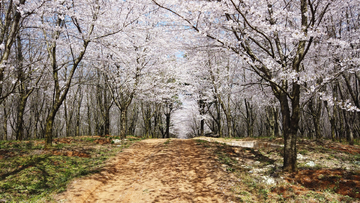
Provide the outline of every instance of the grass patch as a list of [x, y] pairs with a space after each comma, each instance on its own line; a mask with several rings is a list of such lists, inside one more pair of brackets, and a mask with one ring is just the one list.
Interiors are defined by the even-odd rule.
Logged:
[[229, 165], [230, 166], [236, 164], [236, 161], [234, 160], [229, 156], [225, 153], [221, 152], [218, 152], [217, 156], [219, 161], [223, 164]]
[[[237, 202], [358, 202], [360, 191], [357, 186], [360, 162], [360, 157], [358, 152], [359, 148], [355, 146], [342, 145], [335, 142], [326, 141], [322, 143], [311, 140], [299, 140], [298, 147], [298, 154], [304, 155], [304, 159], [298, 160], [298, 167], [301, 172], [290, 174], [281, 172], [281, 163], [283, 159], [283, 147], [254, 149], [250, 148], [240, 148], [214, 142], [209, 143], [220, 164], [226, 164], [226, 171], [232, 173], [238, 181], [231, 188]], [[269, 182], [272, 177], [276, 184]], [[315, 162], [315, 167], [307, 163]], [[196, 140], [197, 144], [205, 141]], [[279, 139], [274, 139], [275, 144]], [[259, 138], [265, 140], [271, 140], [264, 138]], [[354, 188], [350, 185], [356, 185]]]
[[201, 143], [199, 144], [204, 143], [208, 143], [208, 141], [199, 139], [195, 139], [196, 144], [197, 143]]
[[164, 143], [166, 145], [170, 143], [171, 139], [167, 139]]
[[0, 160], [0, 199], [6, 200], [6, 202], [41, 202], [51, 200], [50, 195], [56, 193], [64, 191], [69, 181], [75, 178], [99, 172], [104, 165], [107, 159], [114, 156], [124, 148], [128, 147], [137, 140], [128, 142], [120, 147], [109, 144], [95, 144], [93, 138], [86, 138], [80, 143], [71, 144], [59, 143], [52, 150], [65, 150], [81, 151], [90, 155], [90, 158], [83, 158], [78, 156], [54, 155], [53, 151], [49, 151], [39, 150], [39, 147], [35, 147], [33, 142], [30, 146], [29, 142], [24, 143], [14, 142], [1, 142], [1, 147], [6, 157]]

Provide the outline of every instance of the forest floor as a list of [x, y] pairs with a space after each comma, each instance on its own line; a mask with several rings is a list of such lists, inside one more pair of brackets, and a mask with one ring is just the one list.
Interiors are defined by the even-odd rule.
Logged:
[[282, 160], [282, 139], [267, 138], [253, 139], [249, 138], [237, 139], [210, 138], [202, 137], [188, 140], [172, 139], [152, 139], [142, 140], [133, 136], [119, 144], [114, 138], [86, 137], [54, 139], [54, 148], [46, 151], [42, 149], [44, 141], [16, 142], [0, 142], [0, 202], [145, 202], [360, 202], [360, 145], [351, 146], [326, 140], [319, 142], [311, 140], [298, 140], [298, 161], [299, 171], [295, 173], [285, 173], [281, 172]]

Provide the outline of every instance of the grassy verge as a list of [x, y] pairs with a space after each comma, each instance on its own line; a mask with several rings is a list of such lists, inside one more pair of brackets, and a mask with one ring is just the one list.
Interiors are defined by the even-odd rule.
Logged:
[[[208, 142], [204, 140], [195, 140], [198, 145], [202, 145], [211, 151], [221, 164], [223, 170], [232, 175], [237, 180], [241, 180], [230, 186], [236, 202], [360, 202], [358, 187], [357, 183], [360, 176], [359, 166], [360, 162], [358, 147], [349, 148], [347, 145], [342, 145], [339, 143], [328, 143], [321, 144], [305, 140], [298, 143], [298, 152], [303, 158], [298, 160], [299, 172], [290, 174], [283, 173], [281, 169], [282, 163], [282, 151], [281, 147], [275, 148], [270, 147], [254, 149], [231, 146], [222, 143], [212, 142]], [[315, 166], [309, 166], [308, 162], [314, 162]], [[268, 138], [264, 138], [265, 142], [270, 140]]]
[[64, 140], [59, 139], [57, 144], [51, 149], [47, 151], [42, 150], [43, 145], [41, 140], [26, 142], [0, 142], [0, 154], [4, 154], [0, 160], [0, 200], [4, 200], [7, 202], [42, 202], [51, 200], [51, 194], [57, 193], [65, 190], [67, 184], [74, 178], [80, 177], [99, 172], [104, 165], [106, 160], [114, 156], [123, 150], [139, 139], [132, 138], [121, 144], [110, 144], [111, 141], [107, 143], [103, 141], [99, 142], [100, 138], [90, 137], [79, 137], [77, 138], [64, 138]]

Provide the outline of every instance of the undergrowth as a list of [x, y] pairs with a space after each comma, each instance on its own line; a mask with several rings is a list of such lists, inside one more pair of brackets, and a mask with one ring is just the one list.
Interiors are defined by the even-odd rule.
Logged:
[[[129, 146], [138, 139], [133, 139], [120, 147], [115, 145], [107, 144], [102, 145], [94, 143], [95, 138], [79, 138], [81, 142], [74, 144], [57, 143], [50, 151], [43, 151], [43, 145], [30, 142], [16, 142], [12, 141], [8, 142], [0, 141], [0, 152], [7, 155], [0, 160], [0, 200], [4, 200], [7, 202], [42, 202], [51, 200], [50, 194], [58, 193], [64, 191], [69, 181], [75, 178], [99, 172], [102, 168], [106, 160], [114, 156], [124, 148]], [[80, 151], [88, 154], [91, 158], [84, 158], [76, 156], [53, 155], [53, 150], [59, 150]]]
[[[194, 140], [199, 145], [207, 146], [215, 155], [223, 170], [234, 175], [235, 179], [241, 180], [231, 187], [234, 197], [234, 202], [359, 202], [359, 199], [339, 194], [339, 184], [334, 187], [329, 185], [328, 188], [322, 189], [311, 188], [294, 181], [295, 180], [301, 180], [282, 173], [279, 163], [282, 159], [282, 151], [281, 147], [275, 148], [267, 148], [255, 149], [239, 148], [222, 143], [210, 142], [203, 140]], [[358, 154], [352, 154], [344, 152], [340, 154], [338, 150], [327, 149], [327, 146], [319, 146], [315, 144], [304, 143], [303, 145], [299, 145], [299, 149], [298, 153], [311, 159], [319, 156], [325, 160], [327, 157], [338, 160], [342, 158], [344, 162], [353, 162], [360, 161]], [[345, 178], [341, 174], [336, 177], [332, 174], [329, 175], [321, 174], [310, 180], [315, 184], [328, 179], [335, 179], [339, 181]], [[313, 170], [319, 173], [323, 170], [326, 172], [327, 166], [318, 164], [310, 168], [307, 164], [308, 160], [298, 165], [301, 170]], [[277, 184], [267, 184], [264, 178], [273, 178]], [[348, 173], [343, 173], [349, 175], [360, 175], [355, 171]], [[289, 177], [290, 182], [284, 180]], [[263, 173], [258, 171], [263, 169]], [[269, 157], [277, 157], [276, 159]]]

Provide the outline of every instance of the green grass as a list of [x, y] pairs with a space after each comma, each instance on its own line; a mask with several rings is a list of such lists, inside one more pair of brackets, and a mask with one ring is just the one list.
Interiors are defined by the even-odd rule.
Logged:
[[310, 154], [309, 153], [309, 151], [307, 150], [299, 150], [299, 152], [297, 153], [304, 155]]
[[[38, 202], [51, 200], [50, 195], [59, 192], [64, 191], [69, 181], [75, 178], [99, 172], [107, 159], [114, 156], [124, 148], [129, 146], [133, 142], [129, 142], [125, 145], [121, 147], [116, 147], [110, 144], [104, 145], [97, 145], [97, 148], [91, 146], [95, 145], [92, 139], [85, 140], [92, 145], [87, 148], [86, 153], [90, 154], [92, 158], [83, 158], [75, 156], [71, 157], [67, 156], [60, 156], [52, 155], [51, 152], [43, 153], [38, 150], [33, 150], [39, 148], [28, 144], [15, 142], [9, 146], [9, 142], [1, 142], [1, 148], [11, 151], [12, 156], [0, 160], [0, 198], [10, 202]], [[82, 148], [84, 143], [76, 145], [60, 144], [53, 147], [55, 150], [67, 148], [68, 150]]]
[[[198, 145], [209, 145], [220, 164], [226, 164], [226, 171], [231, 173], [240, 181], [235, 183], [231, 189], [235, 196], [237, 197], [235, 202], [310, 202], [351, 202], [358, 201], [358, 199], [337, 194], [337, 187], [325, 190], [311, 191], [311, 189], [303, 192], [298, 188], [299, 186], [293, 183], [280, 182], [276, 185], [268, 185], [259, 178], [257, 178], [263, 174], [265, 176], [276, 177], [282, 174], [281, 171], [277, 172], [280, 169], [276, 165], [267, 169], [263, 172], [259, 174], [248, 172], [253, 169], [242, 166], [244, 158], [253, 161], [258, 161], [261, 163], [253, 166], [256, 168], [264, 168], [268, 165], [274, 164], [278, 159], [282, 159], [283, 147], [279, 147], [274, 149], [269, 148], [253, 149], [241, 149], [234, 153], [233, 147], [225, 144], [213, 142], [209, 143], [203, 140], [195, 140]], [[310, 157], [322, 154], [327, 155], [323, 158], [331, 157], [329, 158], [345, 161], [355, 161], [360, 160], [360, 156], [352, 154], [340, 153], [345, 155], [341, 157], [338, 152], [323, 146], [310, 145], [305, 143], [306, 144], [300, 145], [298, 153]], [[322, 169], [327, 167], [321, 164], [323, 162], [317, 163], [313, 168], [306, 165], [307, 161], [299, 163], [299, 168], [304, 169]], [[340, 175], [336, 180], [341, 179]], [[270, 158], [270, 154], [274, 155]], [[300, 190], [301, 194], [297, 194]], [[326, 179], [324, 174], [324, 179]]]
[[93, 142], [97, 139], [91, 137], [87, 137], [82, 140], [89, 142]]
[[224, 164], [228, 165], [232, 165], [236, 163], [236, 161], [234, 160], [225, 153], [221, 152], [219, 152], [217, 153], [218, 159], [219, 161]]
[[167, 139], [164, 143], [166, 145], [170, 143], [171, 139]]
[[195, 139], [195, 142], [198, 143], [208, 143], [208, 141], [199, 139]]

